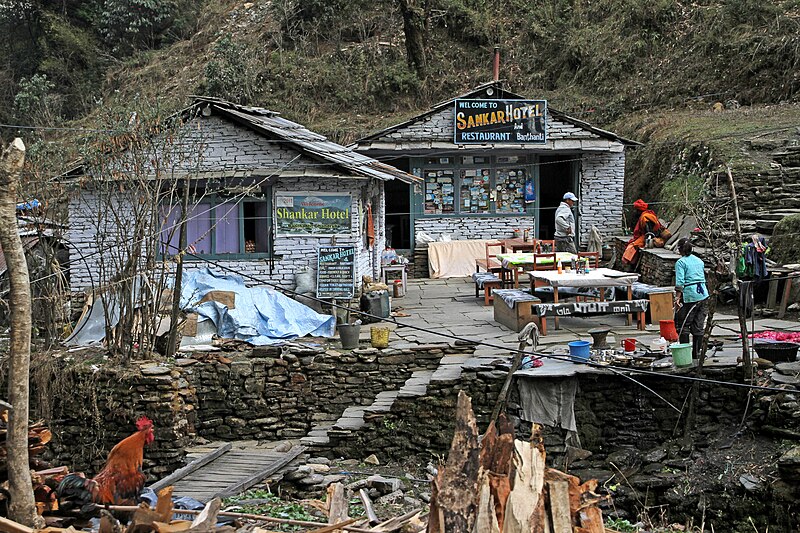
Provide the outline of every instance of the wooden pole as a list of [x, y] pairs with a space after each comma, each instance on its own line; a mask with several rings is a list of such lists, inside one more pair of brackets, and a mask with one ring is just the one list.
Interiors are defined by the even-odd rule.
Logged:
[[190, 192], [190, 177], [187, 175], [184, 187], [182, 202], [181, 221], [179, 235], [179, 248], [176, 258], [176, 271], [170, 319], [170, 326], [167, 347], [167, 355], [172, 357], [177, 351], [177, 347], [178, 320], [180, 309], [180, 300], [182, 283], [183, 265], [183, 261], [187, 245], [187, 228], [188, 208]]
[[739, 290], [740, 300], [737, 310], [742, 341], [742, 358], [744, 369], [744, 379], [748, 381], [753, 379], [752, 365], [748, 343], [748, 334], [745, 310], [741, 296], [741, 285], [735, 273], [735, 266], [738, 262], [741, 246], [743, 241], [740, 222], [737, 195], [735, 185], [730, 166], [727, 166], [727, 176], [733, 205], [734, 223], [736, 242], [732, 259], [734, 267], [732, 276], [735, 287]]
[[3, 152], [0, 161], [0, 241], [6, 261], [9, 282], [10, 332], [8, 390], [8, 401], [14, 407], [9, 413], [7, 441], [7, 457], [10, 500], [9, 515], [11, 519], [26, 526], [35, 526], [37, 516], [30, 475], [28, 441], [29, 409], [29, 379], [32, 324], [30, 278], [25, 255], [21, 241], [16, 216], [17, 184], [25, 161], [25, 146], [20, 138], [16, 138]]

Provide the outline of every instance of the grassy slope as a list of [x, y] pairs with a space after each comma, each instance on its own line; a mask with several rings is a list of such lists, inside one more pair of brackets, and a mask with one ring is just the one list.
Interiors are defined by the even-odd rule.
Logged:
[[[502, 0], [492, 4], [476, 0], [437, 0], [430, 30], [428, 78], [420, 81], [406, 65], [402, 23], [391, 0], [330, 0], [335, 8], [310, 21], [282, 8], [292, 3], [279, 1], [205, 0], [193, 36], [162, 49], [138, 54], [106, 73], [104, 107], [131, 108], [136, 99], [160, 98], [162, 108], [175, 109], [186, 104], [189, 94], [212, 94], [273, 109], [343, 143], [422, 112], [435, 103], [489, 79], [492, 43], [503, 43], [503, 74], [512, 90], [531, 97], [547, 98], [554, 107], [647, 144], [630, 156], [628, 197], [650, 191], [668, 175], [677, 154], [685, 149], [708, 144], [716, 161], [765, 164], [760, 155], [741, 153], [742, 141], [763, 131], [798, 123], [797, 106], [746, 107], [717, 114], [708, 111], [715, 100], [737, 99], [744, 104], [796, 98], [800, 60], [800, 8], [796, 2], [743, 0], [693, 2], [658, 0], [558, 0], [542, 5], [522, 0]], [[209, 62], [231, 67], [219, 75], [215, 86], [205, 74]], [[99, 123], [102, 110], [97, 109], [80, 122], [86, 125]], [[226, 54], [218, 49], [225, 35], [232, 43]]]

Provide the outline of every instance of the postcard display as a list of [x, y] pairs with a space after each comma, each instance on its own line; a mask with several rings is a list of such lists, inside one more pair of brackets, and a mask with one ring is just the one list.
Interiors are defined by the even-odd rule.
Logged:
[[445, 169], [443, 170], [428, 170], [425, 174], [425, 214], [451, 214], [455, 212], [455, 174], [453, 170]]

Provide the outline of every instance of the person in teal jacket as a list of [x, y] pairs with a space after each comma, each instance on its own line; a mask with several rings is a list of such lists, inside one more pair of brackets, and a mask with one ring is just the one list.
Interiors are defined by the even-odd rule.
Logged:
[[688, 239], [680, 239], [678, 249], [682, 256], [675, 264], [676, 289], [679, 293], [678, 308], [675, 313], [675, 323], [681, 343], [688, 343], [690, 332], [692, 336], [692, 353], [694, 359], [698, 359], [701, 349], [707, 315], [706, 304], [709, 295], [706, 281], [703, 261], [697, 256], [692, 254], [693, 248]]

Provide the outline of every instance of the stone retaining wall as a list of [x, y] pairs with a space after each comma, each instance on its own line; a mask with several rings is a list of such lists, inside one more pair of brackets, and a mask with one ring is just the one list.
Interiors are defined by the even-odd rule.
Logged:
[[[266, 347], [239, 352], [221, 352], [197, 355], [199, 359], [181, 359], [168, 363], [144, 363], [123, 368], [101, 360], [92, 365], [57, 364], [60, 385], [53, 385], [53, 375], [40, 370], [33, 378], [33, 418], [42, 417], [52, 429], [54, 437], [50, 449], [54, 463], [94, 474], [103, 466], [109, 450], [118, 442], [135, 431], [134, 422], [142, 414], [154, 420], [156, 440], [146, 452], [145, 469], [154, 479], [183, 465], [185, 447], [197, 436], [223, 440], [248, 439], [273, 440], [305, 436], [315, 423], [336, 420], [346, 408], [355, 405], [370, 405], [380, 391], [399, 389], [415, 370], [434, 370], [445, 353], [459, 353], [468, 347], [443, 349], [441, 345], [421, 345], [404, 349], [399, 349], [338, 351], [321, 346], [288, 348]], [[47, 397], [46, 407], [39, 397]]]
[[[658, 286], [674, 286], [675, 263], [680, 256], [672, 251], [661, 248], [657, 249], [644, 249], [640, 250], [641, 258], [639, 264], [640, 282]], [[629, 267], [624, 267], [622, 263], [622, 259], [629, 237], [615, 237], [613, 240], [616, 260], [614, 268], [620, 270], [625, 270]]]

